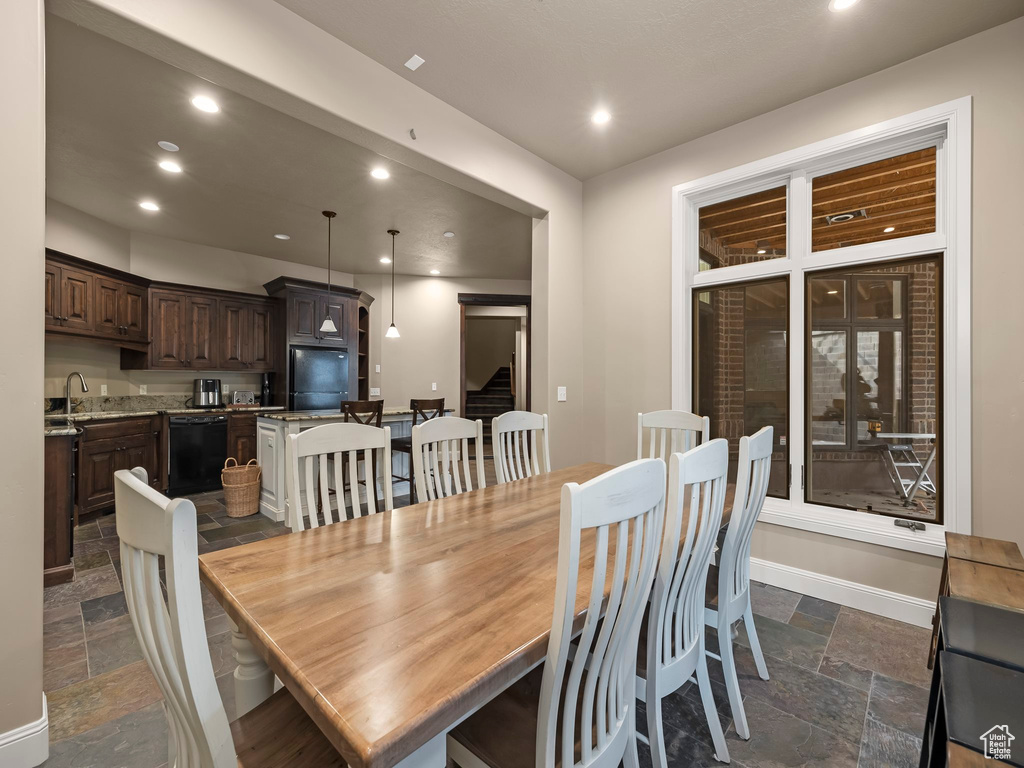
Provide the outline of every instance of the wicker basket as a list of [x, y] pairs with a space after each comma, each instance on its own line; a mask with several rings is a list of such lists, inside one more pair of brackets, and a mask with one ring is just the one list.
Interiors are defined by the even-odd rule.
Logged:
[[227, 513], [229, 517], [238, 518], [252, 515], [259, 511], [259, 501], [261, 486], [261, 469], [255, 459], [251, 459], [247, 465], [240, 466], [232, 456], [226, 460], [222, 474], [222, 482]]

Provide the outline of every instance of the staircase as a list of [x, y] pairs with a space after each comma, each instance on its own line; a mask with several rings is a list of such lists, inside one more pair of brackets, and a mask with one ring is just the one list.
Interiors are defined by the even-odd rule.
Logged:
[[511, 370], [508, 366], [499, 368], [482, 389], [474, 391], [468, 390], [466, 394], [466, 419], [483, 419], [483, 429], [488, 450], [490, 446], [491, 419], [499, 415], [514, 409], [514, 398], [512, 394]]

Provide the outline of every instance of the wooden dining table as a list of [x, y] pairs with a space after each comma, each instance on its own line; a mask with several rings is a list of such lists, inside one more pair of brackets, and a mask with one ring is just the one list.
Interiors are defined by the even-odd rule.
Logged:
[[[588, 463], [509, 483], [201, 555], [200, 577], [234, 622], [236, 705], [241, 714], [272, 694], [277, 677], [352, 767], [365, 768], [445, 765], [445, 733], [544, 660], [552, 620], [557, 566], [561, 487], [568, 482], [584, 482], [612, 468], [606, 464]], [[592, 562], [585, 541], [581, 553], [581, 585]], [[584, 616], [587, 594], [578, 595], [577, 615]]]

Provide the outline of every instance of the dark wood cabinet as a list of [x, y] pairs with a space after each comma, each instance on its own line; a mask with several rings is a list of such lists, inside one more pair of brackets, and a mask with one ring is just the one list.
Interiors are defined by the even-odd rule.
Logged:
[[69, 581], [75, 576], [71, 562], [72, 550], [72, 531], [74, 511], [73, 491], [75, 478], [75, 435], [70, 435], [46, 436], [44, 443], [44, 538], [43, 543], [44, 587]]
[[45, 285], [44, 308], [45, 326], [46, 330], [61, 328], [61, 303], [60, 299], [62, 267], [47, 261], [45, 271]]
[[184, 293], [153, 290], [150, 297], [152, 338], [149, 356], [150, 366], [154, 368], [182, 368], [186, 366], [185, 335], [186, 298]]
[[217, 299], [198, 296], [188, 296], [186, 306], [186, 326], [185, 363], [187, 368], [209, 369], [218, 369], [217, 328]]
[[273, 371], [274, 359], [273, 347], [274, 335], [274, 307], [268, 304], [244, 301], [221, 300], [219, 304], [220, 368], [226, 370]]
[[112, 506], [114, 501], [113, 475], [116, 471], [141, 466], [147, 470], [152, 487], [160, 489], [162, 482], [159, 461], [162, 417], [142, 417], [85, 423], [80, 440], [78, 454], [76, 522], [84, 515]]
[[319, 339], [319, 325], [323, 322], [319, 310], [319, 296], [315, 293], [309, 292], [291, 291], [287, 299], [288, 315], [288, 339], [291, 344], [316, 344]]
[[148, 281], [118, 270], [90, 263], [56, 251], [48, 250], [45, 274], [44, 318], [46, 331], [114, 342], [140, 350], [148, 342], [147, 316]]
[[241, 466], [256, 458], [256, 415], [251, 413], [244, 414], [229, 414], [228, 419], [227, 438], [228, 442], [227, 449], [227, 456], [235, 458]]
[[142, 342], [148, 341], [148, 303], [147, 299], [148, 291], [140, 286], [123, 283], [119, 289], [119, 321], [122, 331], [122, 335], [131, 340]]

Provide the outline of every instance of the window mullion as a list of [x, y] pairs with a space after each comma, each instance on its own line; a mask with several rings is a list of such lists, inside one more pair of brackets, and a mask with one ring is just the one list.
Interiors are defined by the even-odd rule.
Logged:
[[804, 266], [810, 253], [811, 233], [811, 207], [809, 178], [802, 171], [793, 174], [789, 188], [788, 231], [788, 252], [792, 270], [790, 279], [789, 356], [789, 458], [792, 469], [790, 479], [790, 504], [802, 504], [804, 500], [803, 485], [807, 429], [805, 420], [806, 378], [805, 374], [806, 346], [805, 287]]

